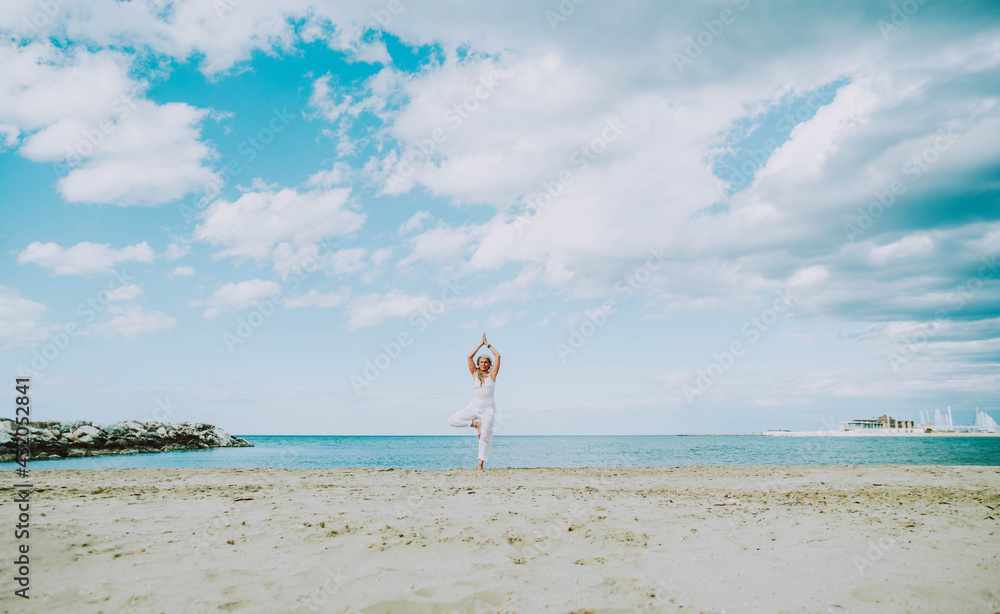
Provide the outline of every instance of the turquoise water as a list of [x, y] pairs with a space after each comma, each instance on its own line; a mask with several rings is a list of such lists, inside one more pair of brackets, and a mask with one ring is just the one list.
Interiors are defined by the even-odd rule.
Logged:
[[[699, 465], [866, 465], [889, 464], [941, 465], [1000, 465], [1000, 437], [778, 437], [754, 436], [495, 436], [487, 467], [674, 466]], [[118, 455], [29, 462], [32, 469], [99, 469], [108, 468], [267, 467], [297, 469], [348, 467], [403, 468], [434, 470], [476, 466], [477, 438], [458, 436], [242, 436], [256, 446], [251, 448], [220, 448], [148, 454]], [[0, 470], [14, 470], [14, 463], [0, 463]]]

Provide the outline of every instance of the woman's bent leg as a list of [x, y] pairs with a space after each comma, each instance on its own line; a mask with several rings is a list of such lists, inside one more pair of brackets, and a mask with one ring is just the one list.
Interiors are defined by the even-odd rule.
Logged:
[[456, 427], [468, 427], [472, 425], [472, 421], [477, 417], [477, 410], [471, 405], [457, 412], [450, 417], [448, 421], [449, 425]]

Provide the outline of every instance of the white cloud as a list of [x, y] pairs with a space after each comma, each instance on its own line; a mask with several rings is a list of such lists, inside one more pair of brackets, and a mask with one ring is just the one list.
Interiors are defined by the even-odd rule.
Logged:
[[85, 334], [101, 337], [120, 337], [126, 340], [131, 340], [142, 334], [163, 332], [172, 329], [176, 323], [176, 319], [157, 311], [145, 312], [139, 306], [132, 305], [125, 308], [112, 306], [108, 309], [113, 315], [110, 321], [103, 323], [95, 323], [88, 326]]
[[303, 41], [308, 42], [319, 39], [325, 39], [331, 49], [345, 52], [351, 60], [369, 63], [387, 64], [391, 62], [391, 58], [383, 41], [379, 39], [363, 41], [364, 30], [362, 25], [343, 22], [335, 24], [328, 19], [314, 16], [304, 27], [302, 31]]
[[125, 302], [134, 300], [143, 294], [143, 290], [136, 284], [128, 284], [117, 288], [107, 293], [106, 298], [109, 302]]
[[341, 275], [363, 271], [367, 268], [367, 264], [364, 263], [363, 259], [367, 252], [365, 248], [348, 248], [339, 250], [332, 253], [329, 263], [326, 268], [335, 274]]
[[869, 256], [871, 263], [876, 266], [884, 266], [895, 261], [921, 259], [932, 256], [935, 247], [933, 239], [924, 233], [916, 235], [910, 235], [892, 243], [882, 246], [873, 246]]
[[352, 175], [352, 171], [349, 166], [341, 162], [335, 162], [330, 169], [318, 171], [309, 177], [305, 183], [306, 187], [328, 189], [347, 183]]
[[539, 327], [547, 327], [553, 318], [557, 314], [556, 310], [551, 310], [538, 324]]
[[54, 163], [63, 175], [57, 183], [61, 195], [69, 202], [90, 202], [120, 205], [157, 204], [181, 197], [185, 193], [218, 181], [215, 173], [202, 164], [213, 159], [216, 153], [201, 141], [199, 125], [209, 112], [181, 103], [158, 105], [139, 96], [146, 85], [129, 77], [131, 58], [121, 53], [103, 50], [90, 51], [78, 46], [62, 49], [48, 43], [35, 42], [27, 45], [0, 44], [0, 63], [6, 68], [0, 76], [0, 125], [4, 125], [8, 144], [23, 131], [19, 153], [34, 161]]
[[464, 226], [457, 228], [450, 228], [441, 223], [437, 227], [425, 231], [413, 237], [409, 242], [412, 246], [412, 252], [398, 262], [399, 266], [404, 266], [422, 261], [438, 262], [438, 263], [451, 261], [456, 264], [466, 256], [474, 240], [485, 233], [486, 228], [475, 226]]
[[255, 303], [267, 299], [281, 291], [281, 286], [275, 281], [254, 279], [236, 283], [226, 283], [221, 287], [208, 299], [192, 302], [192, 306], [204, 304], [208, 306], [202, 316], [207, 319], [213, 319], [225, 310], [240, 310], [251, 306]]
[[258, 184], [256, 190], [245, 193], [234, 202], [219, 200], [211, 204], [201, 215], [201, 220], [194, 232], [194, 237], [221, 249], [215, 253], [216, 257], [249, 258], [258, 261], [264, 261], [272, 258], [279, 243], [285, 242], [295, 249], [313, 246], [323, 239], [351, 234], [362, 226], [365, 216], [350, 209], [348, 201], [350, 190], [343, 188], [327, 190], [313, 190], [302, 192], [289, 188], [279, 190]]
[[434, 217], [427, 211], [418, 211], [410, 217], [407, 221], [400, 225], [398, 232], [400, 236], [406, 235], [423, 227], [424, 223], [428, 220], [432, 219]]
[[824, 283], [829, 276], [829, 272], [826, 267], [820, 265], [816, 265], [796, 271], [794, 275], [788, 280], [788, 285], [792, 287], [809, 286], [813, 286]]
[[190, 245], [184, 244], [170, 243], [165, 251], [161, 256], [168, 260], [177, 260], [187, 255], [190, 251]]
[[345, 275], [362, 271], [369, 267], [364, 258], [368, 251], [364, 248], [348, 248], [331, 251], [315, 245], [309, 245], [295, 250], [289, 243], [279, 243], [274, 249], [272, 254], [275, 272], [281, 274], [298, 270], [308, 271], [317, 270], [323, 270], [335, 275]]
[[176, 268], [171, 272], [171, 276], [175, 278], [182, 278], [191, 277], [195, 275], [195, 271], [194, 267], [190, 266], [181, 266]]
[[48, 309], [44, 304], [22, 298], [14, 288], [0, 286], [0, 348], [5, 349], [20, 347], [42, 339], [42, 330], [40, 324], [41, 317]]
[[175, 0], [166, 11], [159, 2], [123, 3], [112, 0], [78, 0], [71, 3], [53, 2], [57, 9], [44, 15], [46, 19], [37, 27], [25, 32], [25, 23], [44, 10], [36, 3], [5, 3], [0, 11], [0, 28], [21, 32], [28, 37], [45, 39], [62, 35], [99, 46], [132, 46], [151, 49], [183, 61], [195, 55], [200, 56], [199, 67], [204, 74], [214, 76], [248, 60], [255, 51], [272, 52], [278, 49], [289, 52], [300, 39], [306, 42], [322, 40], [332, 49], [345, 53], [350, 60], [372, 63], [387, 63], [390, 59], [382, 40], [363, 40], [364, 30], [373, 19], [369, 6], [297, 0], [242, 2], [204, 2], [200, 0]]
[[[253, 50], [289, 49], [295, 40], [294, 27], [285, 19], [294, 15], [302, 16], [303, 3], [292, 1], [279, 6], [266, 2], [225, 2], [209, 3], [187, 0], [172, 3], [168, 12], [158, 3], [121, 3], [110, 0], [84, 0], [72, 3], [61, 3], [60, 9], [39, 33], [42, 39], [64, 27], [70, 38], [89, 41], [101, 46], [128, 45], [146, 47], [182, 60], [194, 54], [205, 54], [200, 69], [209, 76], [231, 68], [234, 64], [248, 59]], [[20, 28], [20, 23], [13, 18], [9, 24]]]
[[397, 317], [406, 318], [429, 307], [433, 301], [430, 297], [422, 295], [418, 296], [413, 296], [395, 288], [386, 294], [372, 293], [354, 298], [347, 304], [347, 312], [348, 320], [346, 326], [348, 330], [353, 330], [375, 326], [388, 319]]
[[74, 120], [63, 120], [26, 139], [20, 152], [34, 161], [64, 161], [71, 170], [58, 183], [60, 192], [68, 202], [91, 202], [121, 205], [158, 204], [177, 199], [190, 192], [217, 183], [216, 174], [203, 164], [216, 156], [215, 152], [200, 141], [201, 133], [198, 126], [209, 112], [181, 103], [159, 105], [146, 101], [137, 101], [134, 110], [112, 123], [102, 124], [99, 129]]
[[[947, 93], [956, 65], [943, 70], [940, 56], [924, 49], [810, 48], [798, 57], [792, 72], [784, 71], [786, 55], [772, 56], [754, 69], [754, 78], [665, 81], [649, 87], [614, 87], [618, 75], [581, 62], [580, 49], [537, 52], [529, 48], [480, 61], [448, 62], [406, 82], [409, 100], [387, 132], [401, 141], [404, 152], [428, 136], [463, 85], [473, 85], [476, 71], [497, 70], [496, 92], [438, 145], [433, 159], [420, 165], [398, 189], [399, 194], [421, 186], [459, 206], [486, 203], [495, 206], [497, 215], [485, 223], [452, 227], [444, 224], [415, 236], [401, 265], [424, 261], [470, 269], [496, 269], [513, 261], [561, 272], [549, 280], [573, 297], [611, 295], [614, 285], [641, 263], [650, 247], [666, 245], [678, 256], [642, 288], [648, 317], [660, 317], [692, 309], [752, 308], [761, 296], [789, 283], [810, 291], [806, 306], [810, 315], [872, 306], [892, 307], [928, 294], [928, 281], [942, 278], [919, 273], [919, 265], [946, 254], [938, 237], [925, 232], [901, 239], [894, 220], [906, 215], [899, 207], [879, 221], [867, 236], [890, 232], [892, 237], [846, 249], [840, 226], [894, 179], [912, 181], [900, 171], [911, 156], [935, 145], [938, 127], [956, 124], [962, 136], [918, 183], [907, 184], [907, 198], [920, 197], [922, 190], [957, 184], [963, 167], [977, 169], [972, 150], [995, 162], [1000, 148], [983, 142], [983, 134], [1000, 134], [995, 104], [982, 92], [961, 100]], [[793, 129], [790, 140], [767, 160], [751, 187], [728, 198], [719, 191], [712, 165], [723, 135], [753, 119], [760, 127], [761, 117], [816, 86], [843, 80], [848, 82], [827, 105]], [[625, 128], [584, 170], [572, 165], [570, 155], [601, 132], [601, 118], [617, 114]], [[842, 272], [854, 264], [869, 274], [875, 266], [909, 279], [868, 291]], [[524, 198], [535, 200], [548, 182], [556, 196], [521, 230], [513, 222]], [[468, 299], [487, 305], [497, 295], [531, 297], [545, 281], [539, 276], [523, 286]], [[948, 58], [981, 57], [984, 67], [983, 40], [951, 45]], [[390, 149], [369, 171], [384, 182], [396, 167], [398, 155]], [[720, 202], [729, 208], [717, 214], [698, 213]], [[559, 110], [559, 117], [546, 116], [546, 103]], [[568, 92], [579, 93], [580, 100], [561, 102]], [[570, 182], [556, 182], [560, 172], [569, 172]], [[887, 296], [905, 288], [905, 300]], [[975, 184], [983, 175], [968, 175]]]
[[460, 298], [461, 302], [474, 309], [492, 305], [502, 302], [511, 301], [524, 302], [534, 297], [534, 289], [539, 286], [558, 286], [562, 280], [558, 275], [553, 275], [542, 267], [530, 264], [524, 266], [514, 279], [502, 281], [494, 284], [486, 290], [475, 296]]
[[350, 95], [342, 95], [340, 103], [333, 100], [335, 96], [333, 89], [330, 85], [331, 75], [328, 74], [317, 79], [313, 84], [313, 91], [310, 97], [309, 102], [310, 106], [316, 108], [327, 121], [335, 121], [343, 114], [351, 109], [352, 103], [352, 99]]
[[20, 130], [15, 126], [7, 124], [0, 124], [0, 152], [16, 147], [19, 141]]
[[819, 109], [811, 120], [797, 125], [792, 132], [790, 139], [773, 153], [757, 176], [763, 179], [773, 174], [781, 174], [786, 181], [813, 182], [830, 157], [836, 153], [842, 142], [854, 136], [872, 121], [872, 115], [881, 106], [891, 104], [894, 97], [888, 87], [867, 75], [862, 75], [853, 82], [841, 88], [832, 103]]
[[154, 258], [153, 251], [146, 242], [117, 249], [111, 248], [109, 244], [99, 244], [84, 242], [68, 248], [63, 248], [55, 243], [43, 243], [35, 241], [18, 254], [17, 260], [19, 264], [34, 263], [51, 270], [57, 275], [86, 275], [98, 273], [111, 273], [115, 266], [122, 263], [133, 262], [151, 263]]
[[0, 46], [0, 64], [5, 68], [0, 74], [0, 123], [6, 123], [23, 131], [31, 131], [46, 127], [61, 121], [74, 120], [85, 123], [95, 122], [111, 115], [126, 102], [139, 84], [128, 77], [127, 71], [130, 61], [126, 55], [118, 52], [105, 50], [93, 52], [77, 49], [64, 50], [47, 43], [35, 42], [21, 47], [5, 41]]
[[[492, 313], [488, 315], [482, 327], [488, 330], [499, 328], [506, 325], [513, 319], [518, 319], [524, 316], [527, 311], [523, 310], [515, 316], [513, 312], [509, 309], [505, 309], [499, 313]], [[461, 325], [462, 328], [479, 328], [479, 319]]]
[[314, 289], [312, 289], [304, 295], [293, 296], [286, 299], [284, 302], [284, 308], [297, 308], [312, 307], [327, 308], [336, 307], [344, 304], [348, 297], [348, 293], [342, 290], [333, 292], [321, 293]]
[[371, 266], [360, 278], [361, 283], [371, 284], [383, 273], [384, 265], [387, 264], [392, 257], [395, 249], [391, 247], [386, 247], [373, 250], [369, 256]]

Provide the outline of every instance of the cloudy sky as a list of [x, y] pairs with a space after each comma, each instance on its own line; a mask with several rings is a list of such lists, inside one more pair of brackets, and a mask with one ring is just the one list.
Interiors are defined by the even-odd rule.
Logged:
[[498, 435], [686, 433], [832, 429], [842, 420], [886, 413], [904, 417], [951, 406], [957, 423], [971, 423], [976, 406], [1000, 418], [1000, 14], [994, 2], [835, 2], [816, 5], [745, 0], [613, 3], [543, 0], [496, 3], [278, 0], [16, 0], [0, 4], [0, 361], [7, 377], [32, 376], [35, 419], [210, 421], [238, 434], [454, 434], [445, 419], [472, 398], [465, 358], [484, 333], [503, 355], [497, 389]]

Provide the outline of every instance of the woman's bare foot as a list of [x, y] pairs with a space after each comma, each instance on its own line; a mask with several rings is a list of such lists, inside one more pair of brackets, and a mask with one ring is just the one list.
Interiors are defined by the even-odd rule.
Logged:
[[480, 460], [477, 469], [477, 471], [482, 471], [484, 470], [483, 463], [485, 461]]
[[477, 429], [477, 438], [481, 438], [481, 422], [477, 422], [473, 421], [471, 425], [472, 426]]

